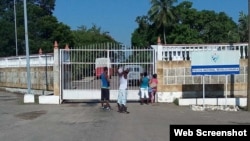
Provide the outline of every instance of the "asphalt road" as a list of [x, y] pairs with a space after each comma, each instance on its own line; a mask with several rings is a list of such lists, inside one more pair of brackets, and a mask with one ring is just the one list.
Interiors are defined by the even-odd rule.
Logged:
[[181, 107], [174, 104], [164, 103], [157, 103], [153, 105], [141, 105], [138, 103], [128, 103], [128, 110], [132, 113], [128, 114], [123, 114], [116, 112], [116, 107], [115, 103], [110, 103], [115, 110], [109, 111], [100, 110], [100, 103], [66, 103], [59, 105], [23, 104], [23, 95], [0, 91], [0, 141], [169, 141], [169, 128], [171, 124], [225, 124], [248, 125], [250, 124], [250, 112], [244, 111], [231, 112], [221, 111], [193, 111], [188, 107]]

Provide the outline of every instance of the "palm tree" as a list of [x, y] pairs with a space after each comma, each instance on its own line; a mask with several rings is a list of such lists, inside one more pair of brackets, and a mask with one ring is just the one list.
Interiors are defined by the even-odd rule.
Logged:
[[167, 26], [174, 20], [174, 16], [172, 12], [173, 3], [177, 2], [177, 0], [151, 0], [151, 3], [152, 5], [149, 11], [148, 12], [149, 17], [152, 22], [156, 25], [158, 29], [160, 29], [162, 28], [163, 30], [164, 44], [166, 44], [166, 38], [165, 31]]

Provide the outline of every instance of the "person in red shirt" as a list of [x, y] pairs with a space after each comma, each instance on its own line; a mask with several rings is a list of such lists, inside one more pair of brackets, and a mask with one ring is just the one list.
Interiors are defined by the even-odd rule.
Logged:
[[151, 88], [150, 96], [151, 98], [151, 103], [154, 103], [155, 101], [155, 95], [157, 91], [157, 86], [158, 82], [157, 78], [157, 74], [153, 74], [152, 78], [150, 80], [149, 85]]

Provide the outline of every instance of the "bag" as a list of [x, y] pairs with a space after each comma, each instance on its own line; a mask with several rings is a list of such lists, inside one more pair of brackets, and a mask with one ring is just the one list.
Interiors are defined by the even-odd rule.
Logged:
[[158, 85], [154, 82], [153, 82], [148, 85], [152, 88], [154, 88]]

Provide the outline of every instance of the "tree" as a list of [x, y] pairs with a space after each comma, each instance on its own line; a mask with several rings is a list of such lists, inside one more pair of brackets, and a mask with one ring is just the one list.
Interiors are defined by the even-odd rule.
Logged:
[[143, 47], [146, 48], [156, 41], [156, 39], [154, 38], [152, 38], [155, 32], [154, 31], [149, 21], [148, 16], [139, 16], [136, 18], [136, 22], [137, 22], [139, 27], [136, 29], [135, 30], [133, 34], [132, 32], [132, 48], [135, 49]]
[[[237, 25], [226, 13], [222, 12], [217, 13], [214, 11], [209, 10], [205, 10], [199, 11], [193, 8], [192, 7], [192, 2], [188, 1], [185, 1], [175, 6], [171, 6], [171, 12], [174, 13], [174, 19], [168, 22], [167, 26], [163, 26], [163, 23], [159, 28], [159, 23], [152, 20], [153, 15], [137, 17], [138, 28], [134, 32], [132, 35], [132, 44], [142, 46], [148, 46], [148, 44], [155, 44], [158, 36], [161, 31], [168, 31], [168, 36], [163, 40], [169, 44], [181, 44], [186, 43], [184, 44], [215, 43], [233, 43], [241, 41], [238, 32]], [[154, 7], [151, 7], [150, 11], [153, 11]], [[160, 16], [160, 14], [157, 15]]]
[[239, 15], [239, 18], [238, 23], [239, 21], [238, 27], [240, 38], [240, 42], [247, 42], [248, 40], [248, 16], [241, 11]]
[[105, 31], [101, 31], [101, 27], [96, 26], [98, 25], [93, 24], [91, 28], [88, 29], [87, 27], [83, 25], [77, 28], [79, 29], [75, 30], [72, 31], [74, 40], [74, 45], [79, 47], [80, 48], [79, 46], [86, 45], [102, 43], [112, 42], [116, 42], [117, 43], [108, 33], [110, 32]]
[[[204, 43], [215, 43], [238, 42], [238, 38], [237, 37], [231, 38], [228, 37], [237, 35], [237, 24], [229, 17], [224, 12], [216, 13], [215, 11], [205, 10], [201, 10], [203, 11], [199, 12], [198, 18], [196, 26]], [[235, 39], [233, 40], [228, 40], [230, 39]]]
[[165, 36], [166, 28], [167, 26], [171, 25], [171, 24], [174, 19], [175, 18], [173, 13], [172, 12], [173, 4], [178, 1], [176, 0], [151, 0], [151, 3], [152, 5], [149, 11], [148, 12], [149, 17], [152, 22], [156, 24], [157, 29], [163, 28], [161, 29], [163, 29], [162, 33], [163, 31], [164, 44], [166, 44], [166, 34]]
[[168, 43], [172, 43], [179, 44], [183, 43], [188, 44], [194, 44], [203, 43], [203, 41], [200, 37], [199, 30], [196, 25], [197, 25], [197, 21], [199, 21], [198, 16], [199, 12], [196, 9], [192, 8], [192, 2], [186, 1], [185, 1], [173, 8], [173, 10], [176, 16], [175, 21], [171, 29], [172, 30], [169, 30], [168, 38], [167, 39]]
[[[57, 18], [52, 15], [54, 8], [55, 4], [55, 0], [27, 0], [27, 6], [28, 26], [30, 50], [30, 54], [37, 54], [40, 48], [42, 48], [43, 52], [53, 52], [53, 44], [56, 39], [58, 41], [61, 48], [64, 48], [67, 43], [71, 45], [73, 44], [73, 38], [70, 27], [64, 24], [57, 21]], [[2, 37], [0, 43], [0, 52], [1, 50], [0, 57], [7, 56], [13, 56], [16, 54], [15, 39], [15, 34], [14, 15], [13, 13], [14, 9], [14, 5], [13, 0], [0, 0], [0, 24], [1, 22], [0, 31], [0, 36]], [[16, 0], [16, 11], [17, 35], [18, 55], [25, 55], [25, 42], [24, 23], [23, 0]]]
[[122, 56], [121, 52], [115, 51], [111, 49], [117, 48], [115, 49], [120, 49], [120, 47], [118, 43], [110, 36], [108, 31], [102, 31], [101, 28], [93, 24], [91, 28], [87, 28], [87, 27], [83, 25], [72, 31], [73, 39], [74, 44], [73, 42], [74, 49], [80, 49], [71, 51], [71, 61], [75, 61], [80, 62], [78, 61], [89, 62], [93, 62], [88, 64], [82, 65], [76, 64], [72, 65], [74, 69], [74, 72], [78, 72], [72, 76], [76, 77], [80, 76], [85, 76], [90, 74], [94, 69], [94, 63], [96, 58], [103, 57], [108, 57], [107, 53], [109, 49], [109, 57], [111, 60], [111, 62], [115, 62], [118, 58]]
[[36, 6], [40, 7], [42, 10], [43, 11], [42, 14], [48, 15], [52, 15], [54, 10], [55, 4], [55, 0], [28, 0], [28, 4], [29, 3]]
[[239, 36], [237, 30], [237, 25], [226, 13], [222, 12], [216, 13], [217, 12], [210, 10], [206, 10], [198, 11], [192, 7], [193, 2], [185, 1], [175, 7], [174, 6], [173, 11], [177, 17], [174, 26], [170, 32], [169, 35], [171, 37], [170, 42], [175, 43], [197, 43], [195, 44], [202, 43], [231, 43], [238, 42], [239, 40]]
[[9, 55], [10, 54], [15, 54], [15, 51], [14, 46], [8, 46], [11, 44], [13, 44], [14, 45], [15, 41], [13, 37], [11, 37], [15, 35], [8, 32], [12, 31], [10, 32], [14, 33], [14, 28], [12, 28], [12, 24], [10, 22], [6, 21], [0, 19], [0, 26], [1, 24], [0, 31], [0, 36], [5, 38], [1, 38], [0, 43], [0, 55], [1, 57], [5, 57]]

